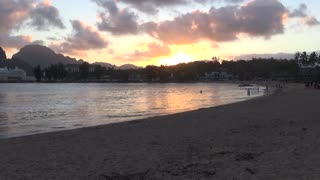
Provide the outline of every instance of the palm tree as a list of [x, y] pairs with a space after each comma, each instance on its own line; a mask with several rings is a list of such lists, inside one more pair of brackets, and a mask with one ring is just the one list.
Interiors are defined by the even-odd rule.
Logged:
[[299, 59], [301, 64], [304, 65], [308, 65], [309, 64], [308, 59], [308, 55], [304, 50], [304, 52], [300, 54], [300, 59]]
[[312, 52], [309, 56], [308, 64], [312, 66], [314, 66], [318, 59], [318, 56], [316, 52]]

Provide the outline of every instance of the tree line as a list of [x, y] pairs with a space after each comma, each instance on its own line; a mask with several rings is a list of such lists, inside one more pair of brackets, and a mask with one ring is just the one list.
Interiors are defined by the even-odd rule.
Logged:
[[86, 62], [78, 66], [79, 71], [73, 72], [67, 71], [68, 65], [60, 64], [52, 65], [42, 70], [38, 65], [34, 70], [34, 75], [38, 81], [44, 80], [47, 81], [93, 81], [110, 80], [122, 82], [136, 81], [151, 82], [192, 82], [201, 80], [207, 75], [205, 74], [214, 72], [219, 73], [226, 73], [232, 76], [234, 80], [278, 80], [280, 77], [282, 80], [303, 81], [311, 77], [317, 80], [320, 80], [320, 71], [318, 65], [320, 62], [320, 55], [315, 52], [309, 54], [305, 52], [295, 54], [295, 58], [290, 60], [284, 59], [281, 60], [272, 58], [255, 58], [251, 60], [244, 60], [232, 61], [220, 60], [217, 58], [213, 58], [210, 60], [204, 60], [170, 66], [158, 66], [150, 65], [140, 69], [135, 69], [123, 70], [112, 68], [107, 68], [100, 65], [91, 65]]
[[294, 59], [301, 65], [299, 66], [306, 67], [310, 67], [310, 68], [314, 67], [318, 65], [320, 65], [320, 54], [316, 53], [318, 52], [313, 52], [309, 54], [306, 52], [297, 52], [295, 55]]
[[313, 52], [309, 54], [306, 52], [300, 52], [296, 53], [294, 58], [295, 60], [299, 65], [301, 74], [303, 75], [303, 81], [308, 83], [313, 82], [320, 83], [320, 54], [316, 52]]

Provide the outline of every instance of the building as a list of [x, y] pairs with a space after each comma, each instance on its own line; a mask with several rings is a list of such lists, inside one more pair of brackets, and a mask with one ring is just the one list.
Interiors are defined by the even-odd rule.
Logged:
[[9, 69], [6, 67], [4, 68], [0, 68], [0, 81], [5, 82], [12, 82], [23, 81], [27, 81], [30, 79], [27, 76], [25, 71], [17, 67], [14, 69]]
[[65, 65], [65, 70], [69, 73], [79, 73], [80, 72], [80, 68], [78, 67], [81, 65], [75, 64], [69, 64]]
[[208, 73], [205, 73], [205, 80], [212, 81], [221, 81], [230, 80], [234, 79], [233, 75], [231, 75], [226, 72], [212, 72]]
[[133, 82], [143, 82], [147, 80], [145, 79], [147, 79], [145, 74], [137, 73], [130, 73], [128, 79], [128, 81]]
[[[69, 64], [65, 65], [65, 70], [69, 73], [78, 73], [80, 72], [80, 68], [81, 64]], [[94, 72], [95, 68], [95, 65], [89, 65], [89, 69], [88, 69], [90, 73]]]

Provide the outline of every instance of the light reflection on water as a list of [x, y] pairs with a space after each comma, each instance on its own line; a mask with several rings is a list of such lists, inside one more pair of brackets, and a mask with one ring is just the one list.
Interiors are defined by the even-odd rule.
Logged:
[[263, 95], [263, 90], [253, 93], [248, 98], [246, 89], [241, 88], [234, 84], [210, 83], [180, 84], [149, 84], [144, 84], [0, 84], [0, 138], [2, 138], [25, 135], [46, 132], [105, 124], [131, 120], [198, 109], [236, 102]]

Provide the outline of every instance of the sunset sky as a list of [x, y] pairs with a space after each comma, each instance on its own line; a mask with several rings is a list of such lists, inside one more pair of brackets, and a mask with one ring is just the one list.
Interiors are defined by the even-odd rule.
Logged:
[[9, 56], [17, 52], [19, 48], [31, 43], [45, 45], [57, 52], [91, 62], [106, 62], [118, 65], [130, 63], [142, 66], [149, 64], [173, 64], [203, 59], [209, 59], [214, 56], [218, 56], [224, 59], [232, 59], [240, 55], [291, 53], [298, 51], [318, 51], [320, 42], [320, 0], [314, 0], [168, 0], [50, 0], [0, 0], [0, 46], [6, 50]]

